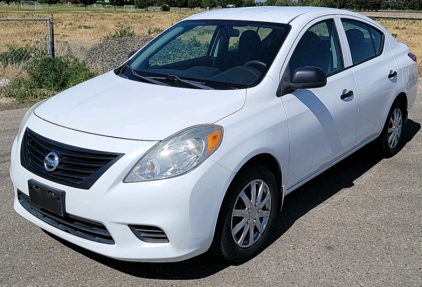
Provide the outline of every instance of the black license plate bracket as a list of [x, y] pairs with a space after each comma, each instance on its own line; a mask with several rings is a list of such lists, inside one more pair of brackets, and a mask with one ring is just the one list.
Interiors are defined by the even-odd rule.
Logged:
[[66, 214], [65, 209], [65, 195], [66, 195], [65, 191], [53, 188], [43, 184], [31, 179], [28, 183], [29, 196], [32, 204], [40, 208], [53, 213], [62, 217]]

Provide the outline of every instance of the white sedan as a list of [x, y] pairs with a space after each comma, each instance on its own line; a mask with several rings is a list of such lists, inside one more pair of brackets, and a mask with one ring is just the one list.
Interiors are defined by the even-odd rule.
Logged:
[[257, 7], [253, 8], [225, 9], [198, 14], [175, 24], [129, 58], [121, 67], [72, 88], [34, 106], [25, 115], [13, 145], [10, 171], [15, 193], [14, 208], [20, 215], [49, 232], [82, 247], [113, 258], [131, 261], [181, 261], [210, 250], [230, 261], [243, 262], [258, 254], [265, 246], [274, 226], [285, 196], [338, 162], [372, 141], [385, 156], [392, 156], [400, 150], [408, 113], [415, 100], [418, 76], [416, 58], [405, 45], [396, 41], [381, 25], [361, 15], [342, 10], [307, 7]]

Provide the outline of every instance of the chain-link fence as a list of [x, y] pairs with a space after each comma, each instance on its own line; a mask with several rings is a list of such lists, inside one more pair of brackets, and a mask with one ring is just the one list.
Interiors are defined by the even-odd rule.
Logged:
[[36, 56], [50, 56], [54, 57], [54, 43], [53, 20], [52, 15], [51, 18], [39, 19], [38, 18], [32, 19], [0, 19], [0, 87], [8, 82], [19, 74], [27, 63]]

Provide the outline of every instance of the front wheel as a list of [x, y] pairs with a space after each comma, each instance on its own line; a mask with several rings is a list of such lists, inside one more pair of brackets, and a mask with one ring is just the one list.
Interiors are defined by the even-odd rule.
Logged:
[[213, 251], [225, 259], [234, 263], [242, 263], [254, 257], [263, 249], [274, 226], [278, 209], [278, 203], [279, 193], [274, 176], [269, 169], [262, 165], [254, 165], [248, 167], [237, 176], [231, 185], [227, 193], [222, 206], [217, 224], [216, 231], [213, 243]]
[[390, 111], [386, 122], [380, 137], [381, 147], [383, 154], [387, 157], [391, 157], [395, 155], [400, 149], [402, 145], [405, 125], [405, 111], [403, 106], [401, 102], [397, 101], [393, 105]]

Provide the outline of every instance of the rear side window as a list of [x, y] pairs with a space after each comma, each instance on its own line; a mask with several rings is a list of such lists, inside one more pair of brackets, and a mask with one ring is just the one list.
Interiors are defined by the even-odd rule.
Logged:
[[355, 65], [363, 62], [367, 60], [375, 57], [381, 54], [383, 50], [384, 36], [380, 31], [366, 24], [348, 19], [342, 19], [342, 22], [347, 38], [351, 52], [353, 63]]

